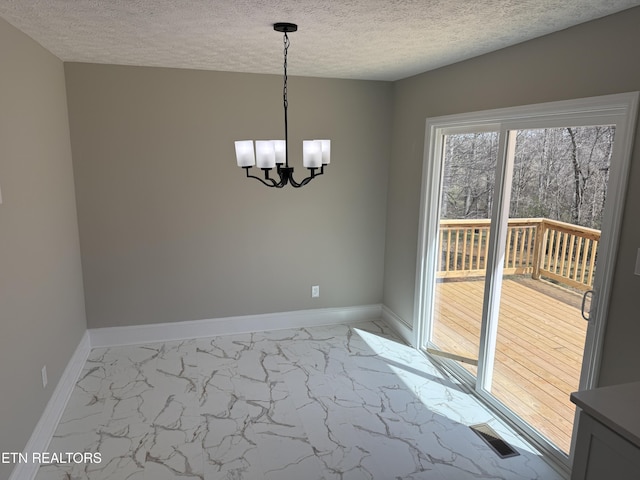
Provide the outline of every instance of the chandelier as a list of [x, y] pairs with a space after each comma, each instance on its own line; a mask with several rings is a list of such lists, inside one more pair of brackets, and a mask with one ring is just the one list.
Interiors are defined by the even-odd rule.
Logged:
[[[245, 169], [247, 178], [253, 178], [258, 180], [268, 187], [281, 188], [288, 184], [296, 188], [306, 185], [314, 178], [324, 173], [324, 166], [330, 163], [330, 140], [303, 140], [303, 166], [309, 170], [309, 175], [298, 183], [293, 177], [294, 168], [289, 166], [288, 122], [287, 113], [288, 106], [287, 89], [287, 58], [290, 42], [287, 34], [297, 31], [297, 25], [290, 23], [274, 23], [273, 29], [284, 34], [284, 70], [283, 95], [284, 117], [284, 140], [256, 140], [254, 150], [254, 140], [235, 141], [235, 148], [238, 167]], [[263, 171], [264, 178], [252, 175], [249, 170], [255, 165]], [[271, 178], [271, 173], [274, 167], [279, 179]]]

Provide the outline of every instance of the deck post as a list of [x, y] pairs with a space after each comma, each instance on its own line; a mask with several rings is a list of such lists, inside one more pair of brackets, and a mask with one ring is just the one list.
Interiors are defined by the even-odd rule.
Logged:
[[532, 262], [533, 264], [532, 279], [538, 280], [540, 277], [541, 262], [544, 257], [543, 253], [546, 249], [543, 243], [546, 243], [546, 224], [544, 219], [540, 219], [536, 227], [536, 233], [534, 247], [533, 258]]

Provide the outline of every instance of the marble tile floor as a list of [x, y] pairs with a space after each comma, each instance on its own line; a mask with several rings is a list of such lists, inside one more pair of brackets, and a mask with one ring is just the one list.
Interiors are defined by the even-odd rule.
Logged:
[[[282, 480], [423, 479], [436, 480], [499, 479], [562, 479], [538, 454], [418, 352], [399, 341], [382, 321], [375, 321], [349, 326], [339, 325], [224, 336], [92, 350], [49, 447], [48, 452], [100, 452], [101, 463], [62, 463], [41, 466], [35, 480], [138, 480], [191, 479], [214, 480]], [[521, 455], [501, 460], [468, 426], [486, 421], [519, 451]]]

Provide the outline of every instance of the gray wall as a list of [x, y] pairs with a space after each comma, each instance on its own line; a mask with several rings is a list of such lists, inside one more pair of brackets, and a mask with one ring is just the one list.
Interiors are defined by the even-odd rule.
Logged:
[[[3, 202], [0, 206], [0, 416], [0, 452], [15, 452], [23, 449], [65, 367], [86, 329], [79, 246], [63, 66], [62, 62], [39, 46], [28, 37], [0, 19], [0, 161], [0, 186]], [[49, 386], [43, 390], [41, 380], [41, 369], [45, 364], [48, 370]], [[0, 478], [8, 478], [12, 465], [0, 464]]]
[[[390, 83], [289, 77], [289, 126], [291, 163], [302, 173], [302, 139], [331, 138], [332, 162], [324, 175], [301, 189], [270, 189], [251, 179], [235, 163], [234, 140], [283, 138], [282, 79], [280, 75], [261, 75], [69, 63], [65, 65], [88, 322], [90, 327], [145, 324], [330, 307], [376, 304], [382, 301], [387, 176], [390, 151], [392, 87]], [[320, 285], [320, 299], [310, 299], [311, 285]]]
[[[395, 84], [394, 118], [386, 238], [384, 304], [411, 325], [413, 317], [419, 206], [425, 126], [425, 118], [457, 113], [640, 90], [640, 64], [637, 60], [637, 51], [640, 44], [640, 7], [460, 63], [400, 81]], [[640, 141], [636, 141], [629, 180], [629, 184], [607, 328], [601, 378], [602, 385], [640, 380], [640, 350], [637, 346], [640, 333], [636, 301], [640, 292], [640, 277], [633, 276], [633, 267], [640, 242], [640, 224], [637, 220], [637, 207], [640, 203]]]

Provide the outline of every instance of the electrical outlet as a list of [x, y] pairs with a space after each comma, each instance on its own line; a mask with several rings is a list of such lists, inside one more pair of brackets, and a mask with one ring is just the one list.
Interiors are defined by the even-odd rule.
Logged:
[[42, 374], [42, 380], [43, 388], [46, 388], [48, 382], [46, 365], [44, 366], [43, 367], [41, 372]]
[[311, 297], [313, 298], [317, 298], [320, 296], [319, 287], [318, 285], [311, 287]]

